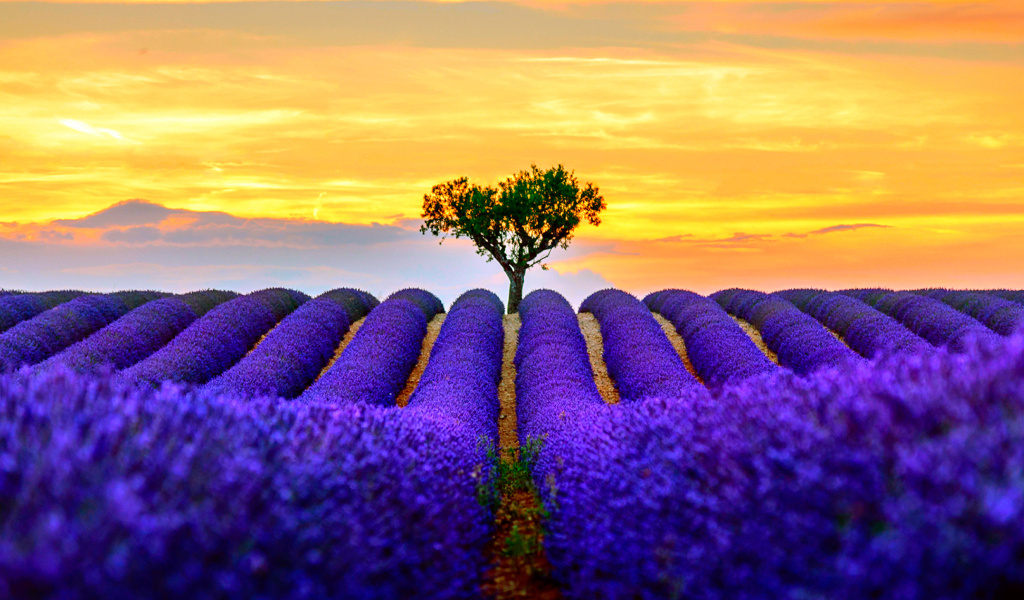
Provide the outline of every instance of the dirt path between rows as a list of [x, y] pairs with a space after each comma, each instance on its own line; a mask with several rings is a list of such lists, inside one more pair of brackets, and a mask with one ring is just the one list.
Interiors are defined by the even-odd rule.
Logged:
[[421, 349], [418, 361], [411, 372], [405, 386], [396, 399], [396, 405], [400, 407], [405, 407], [419, 382], [429, 361], [430, 356], [433, 346], [436, 341], [445, 318], [446, 313], [439, 313], [433, 317], [427, 325], [427, 331], [421, 343]]
[[673, 324], [660, 314], [652, 311], [652, 315], [664, 331], [668, 339], [691, 375], [704, 386], [704, 382], [689, 359], [684, 339], [679, 334]]
[[364, 317], [351, 324], [350, 328], [342, 338], [335, 350], [334, 354], [310, 385], [316, 383], [334, 364], [339, 358], [347, 346], [365, 321]]
[[733, 315], [730, 315], [734, 320], [762, 352], [774, 363], [781, 366], [777, 354], [768, 348], [758, 330], [750, 323]]
[[[497, 600], [522, 599], [557, 600], [561, 598], [561, 592], [551, 578], [551, 567], [543, 548], [541, 504], [534, 487], [505, 494], [495, 513], [495, 533], [489, 548], [490, 565], [481, 588], [483, 596]], [[507, 466], [515, 462], [519, 445], [517, 425], [515, 386], [516, 372], [514, 360], [521, 321], [518, 314], [504, 316], [504, 343], [501, 380], [498, 391], [500, 406], [498, 429], [501, 462]]]
[[608, 372], [606, 364], [603, 358], [603, 341], [599, 323], [592, 313], [580, 313], [577, 315], [580, 328], [586, 343], [589, 358], [593, 372], [595, 384], [605, 402], [609, 404], [617, 404], [620, 400], [619, 393]]

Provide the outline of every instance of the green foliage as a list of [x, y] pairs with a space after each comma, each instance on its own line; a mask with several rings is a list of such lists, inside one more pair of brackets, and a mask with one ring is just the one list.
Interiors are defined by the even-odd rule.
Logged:
[[530, 491], [535, 493], [532, 478], [532, 471], [542, 446], [542, 440], [530, 438], [523, 447], [506, 449], [505, 454], [506, 460], [502, 460], [500, 451], [489, 445], [487, 452], [487, 458], [491, 476], [480, 480], [477, 484], [477, 498], [481, 505], [496, 511], [503, 498], [519, 491]]
[[533, 164], [530, 171], [522, 171], [500, 183], [497, 188], [472, 184], [464, 177], [433, 186], [431, 193], [424, 195], [421, 232], [441, 236], [468, 237], [475, 243], [479, 255], [498, 262], [509, 277], [511, 284], [509, 313], [516, 312], [526, 270], [545, 260], [556, 246], [567, 249], [575, 230], [584, 219], [595, 226], [600, 224], [599, 213], [607, 206], [597, 187], [590, 183], [581, 186], [574, 174], [560, 165], [543, 171]]

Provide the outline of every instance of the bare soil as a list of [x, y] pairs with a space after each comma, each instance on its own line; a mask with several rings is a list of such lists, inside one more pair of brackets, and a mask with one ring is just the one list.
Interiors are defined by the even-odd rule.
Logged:
[[[543, 547], [541, 503], [534, 488], [521, 490], [505, 495], [495, 514], [495, 534], [488, 550], [490, 564], [481, 591], [485, 597], [500, 600], [519, 598], [546, 600], [557, 600], [563, 596], [550, 575], [551, 567]], [[499, 425], [499, 445], [502, 461], [513, 461], [519, 445], [517, 426], [515, 386], [516, 370], [513, 362], [516, 350], [519, 330], [521, 322], [518, 314], [504, 316], [504, 340], [502, 374], [498, 392], [500, 404]], [[514, 531], [520, 540], [532, 540], [535, 545], [531, 552], [511, 552]]]
[[446, 315], [445, 313], [439, 313], [433, 317], [431, 321], [427, 324], [427, 332], [421, 344], [421, 350], [418, 361], [411, 372], [405, 386], [396, 399], [396, 405], [400, 407], [405, 407], [419, 382], [429, 361], [430, 353], [437, 338]]
[[751, 339], [760, 350], [771, 360], [776, 364], [780, 364], [777, 354], [768, 348], [759, 332], [752, 324], [733, 315], [730, 315]]
[[689, 359], [684, 339], [679, 334], [673, 324], [661, 315], [657, 313], [651, 312], [655, 319], [664, 331], [668, 339], [680, 357], [687, 370], [702, 384], [705, 383], [698, 373]]
[[617, 404], [620, 399], [619, 393], [608, 372], [606, 364], [603, 358], [603, 340], [600, 330], [599, 321], [590, 313], [578, 313], [578, 320], [580, 328], [586, 342], [587, 349], [594, 376], [595, 383], [605, 402], [609, 404]]

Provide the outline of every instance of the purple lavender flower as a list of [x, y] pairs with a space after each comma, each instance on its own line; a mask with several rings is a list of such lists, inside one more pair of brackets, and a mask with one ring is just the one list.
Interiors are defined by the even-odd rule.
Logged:
[[882, 293], [877, 290], [846, 290], [842, 293], [859, 299], [899, 321], [909, 329], [935, 346], [947, 346], [955, 351], [964, 350], [966, 339], [974, 337], [989, 337], [993, 342], [999, 337], [977, 320], [937, 300], [908, 292], [896, 292]]
[[119, 292], [107, 295], [83, 295], [46, 311], [20, 323], [0, 334], [0, 371], [26, 365], [33, 365], [66, 348], [108, 325], [131, 310], [149, 301], [166, 296], [166, 294], [155, 292]]
[[475, 430], [442, 415], [355, 405], [287, 403], [265, 399], [241, 401], [169, 385], [158, 390], [130, 386], [106, 376], [78, 376], [58, 368], [44, 374], [0, 375], [0, 593], [10, 598], [250, 598], [310, 600], [324, 598], [464, 598], [474, 596], [480, 583], [491, 524], [475, 496], [482, 465]]
[[859, 300], [840, 293], [820, 290], [788, 290], [776, 294], [789, 300], [801, 310], [841, 336], [851, 348], [867, 358], [873, 358], [884, 352], [898, 352], [911, 354], [929, 352], [932, 348], [927, 341], [913, 333], [898, 321]]
[[147, 357], [165, 345], [199, 316], [192, 304], [204, 308], [232, 298], [234, 293], [215, 291], [206, 291], [155, 300], [139, 307], [83, 340], [71, 346], [36, 366], [39, 371], [61, 364], [78, 371], [97, 371], [105, 366], [117, 369], [124, 369]]
[[756, 291], [732, 289], [718, 292], [710, 296], [729, 312], [749, 322], [759, 330], [768, 348], [777, 353], [780, 363], [800, 374], [807, 374], [821, 368], [834, 368], [862, 358], [828, 332], [818, 321], [802, 312], [791, 303], [778, 295], [771, 295]]
[[651, 310], [659, 313], [672, 323], [685, 342], [688, 356], [695, 369], [706, 384], [714, 387], [746, 378], [772, 372], [779, 368], [756, 346], [724, 309], [711, 299], [685, 290], [668, 289], [648, 295], [644, 301]]
[[246, 397], [271, 396], [294, 398], [309, 386], [334, 354], [335, 349], [349, 329], [351, 324], [365, 315], [371, 307], [366, 302], [373, 297], [356, 290], [338, 289], [326, 293], [304, 304], [282, 320], [256, 347], [235, 365], [206, 384], [206, 389], [219, 394], [232, 394]]
[[335, 363], [298, 398], [305, 401], [342, 402], [362, 402], [384, 406], [393, 406], [418, 359], [428, 320], [444, 308], [442, 303], [424, 290], [402, 290], [393, 294], [369, 313], [364, 322]]
[[975, 292], [937, 289], [915, 291], [915, 293], [938, 300], [978, 320], [994, 331], [1005, 336], [1011, 334], [1024, 323], [1024, 305], [993, 295]]
[[591, 294], [581, 305], [580, 312], [592, 312], [599, 323], [603, 340], [603, 357], [622, 399], [626, 401], [642, 399], [646, 397], [679, 395], [685, 388], [701, 385], [688, 371], [648, 308], [633, 296], [620, 290], [606, 289]]
[[255, 292], [220, 304], [190, 325], [166, 345], [148, 357], [120, 373], [125, 380], [155, 386], [167, 381], [202, 384], [223, 372], [245, 356], [261, 337], [285, 316], [310, 298], [297, 291], [274, 288]]
[[82, 295], [82, 291], [53, 291], [55, 292], [32, 293], [25, 293], [11, 292], [3, 294], [0, 298], [0, 334], [19, 323], [35, 316], [58, 305], [74, 299]]
[[406, 411], [427, 416], [440, 415], [458, 421], [493, 443], [498, 437], [497, 425], [499, 408], [497, 388], [501, 378], [504, 332], [502, 321], [504, 306], [495, 294], [487, 290], [475, 289], [464, 293], [455, 301], [447, 314], [431, 352], [427, 365], [407, 406]]

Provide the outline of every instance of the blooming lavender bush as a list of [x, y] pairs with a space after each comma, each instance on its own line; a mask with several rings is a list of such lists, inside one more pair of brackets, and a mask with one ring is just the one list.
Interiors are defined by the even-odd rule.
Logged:
[[848, 346], [869, 359], [883, 352], [920, 353], [931, 351], [932, 347], [927, 341], [913, 333], [898, 321], [859, 300], [840, 293], [820, 290], [788, 290], [776, 294], [791, 301], [796, 306], [842, 337]]
[[108, 325], [134, 308], [167, 295], [159, 292], [141, 292], [133, 291], [101, 295], [82, 295], [14, 326], [0, 335], [0, 371], [26, 365], [33, 365], [62, 350]]
[[974, 290], [977, 292], [993, 295], [1020, 304], [1024, 304], [1024, 290], [1010, 290], [1001, 289], [997, 290]]
[[723, 387], [712, 395], [696, 388], [679, 397], [610, 407], [592, 405], [564, 415], [562, 427], [550, 430], [535, 477], [553, 509], [546, 545], [556, 573], [572, 598], [921, 598], [1013, 597], [1024, 589], [1024, 568], [1018, 559], [1024, 549], [1024, 331], [1004, 343], [981, 340], [964, 354], [894, 355], [880, 363], [852, 362], [845, 371], [823, 370], [803, 378], [785, 371]]
[[253, 598], [278, 599], [367, 598], [473, 598], [482, 572], [491, 523], [475, 496], [481, 470], [476, 431], [437, 412], [432, 415], [357, 405], [331, 405], [235, 400], [167, 385], [158, 390], [130, 386], [106, 376], [80, 376], [58, 369], [46, 373], [0, 376], [0, 595], [6, 598]]
[[235, 365], [205, 385], [208, 390], [222, 394], [233, 394], [246, 397], [267, 396], [294, 398], [309, 386], [326, 365], [353, 322], [363, 317], [368, 311], [367, 296], [356, 290], [338, 289], [326, 293], [304, 304], [282, 320], [280, 324], [269, 332], [264, 340]]
[[[595, 384], [585, 342], [572, 306], [559, 293], [549, 290], [535, 290], [525, 297], [518, 308], [522, 323], [514, 362], [517, 369], [516, 381], [518, 434], [519, 440], [541, 439], [570, 415], [589, 405], [605, 405]], [[538, 459], [543, 463], [547, 457], [543, 452]]]
[[1024, 323], [1024, 305], [993, 295], [975, 292], [939, 289], [924, 290], [914, 292], [940, 301], [978, 320], [994, 331], [1002, 335], [1010, 335]]
[[370, 312], [339, 358], [299, 398], [304, 401], [345, 402], [362, 402], [384, 406], [393, 406], [419, 357], [427, 322], [444, 307], [442, 303], [424, 290], [402, 290], [393, 294]]
[[169, 343], [145, 359], [120, 373], [125, 380], [155, 386], [167, 381], [203, 384], [232, 366], [239, 360], [279, 321], [310, 298], [301, 292], [276, 288], [254, 292], [221, 304], [190, 325]]
[[196, 305], [202, 313], [212, 306], [231, 298], [234, 294], [217, 291], [202, 291], [175, 297], [163, 298], [144, 304], [85, 339], [76, 343], [36, 366], [38, 370], [48, 369], [58, 364], [80, 371], [96, 371], [107, 365], [115, 369], [124, 369], [142, 360], [164, 346], [198, 317]]
[[998, 336], [975, 319], [937, 300], [908, 292], [896, 292], [882, 293], [877, 290], [845, 290], [841, 293], [861, 300], [899, 321], [909, 329], [935, 346], [947, 346], [955, 351], [963, 351], [966, 339], [974, 337], [987, 337], [994, 342]]
[[758, 348], [722, 307], [709, 298], [684, 290], [668, 289], [648, 295], [643, 302], [653, 311], [658, 312], [671, 322], [685, 342], [688, 358], [706, 385], [717, 387], [725, 383], [775, 371], [779, 368]]
[[3, 294], [0, 298], [0, 333], [27, 319], [31, 318], [62, 303], [72, 300], [83, 294], [83, 292], [67, 290], [38, 293], [29, 293], [11, 292]]
[[603, 342], [603, 356], [609, 372], [623, 401], [638, 400], [648, 397], [677, 395], [687, 388], [701, 384], [687, 370], [665, 333], [645, 305], [628, 293], [614, 289], [606, 289], [593, 293], [583, 301], [579, 311], [593, 313], [600, 325]]
[[800, 374], [807, 374], [820, 368], [840, 366], [862, 358], [831, 334], [815, 319], [803, 313], [790, 302], [779, 296], [748, 290], [731, 289], [718, 292], [709, 296], [732, 314], [749, 322], [757, 328], [769, 349], [777, 353], [780, 363]]
[[[453, 304], [447, 315], [434, 344], [426, 367], [409, 401], [407, 410], [415, 414], [441, 415], [461, 423], [476, 432], [478, 436], [495, 443], [498, 436], [497, 426], [499, 407], [497, 388], [501, 378], [504, 332], [502, 321], [504, 306], [495, 294], [487, 290], [477, 289], [463, 293]], [[480, 461], [486, 458], [486, 447], [481, 447]]]

